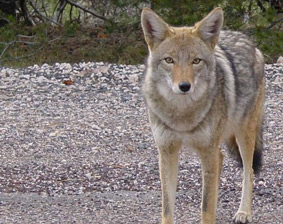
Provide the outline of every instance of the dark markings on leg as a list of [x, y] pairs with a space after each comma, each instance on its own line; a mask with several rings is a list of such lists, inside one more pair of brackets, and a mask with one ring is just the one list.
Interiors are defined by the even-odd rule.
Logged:
[[169, 216], [170, 212], [169, 199], [168, 195], [166, 194], [168, 193], [164, 193], [164, 199], [163, 197], [164, 201], [164, 206], [163, 204], [164, 208], [164, 215], [165, 217]]
[[207, 191], [205, 190], [204, 189], [203, 194], [202, 198], [203, 196], [202, 205], [202, 210], [203, 212], [207, 212], [208, 206], [209, 196]]

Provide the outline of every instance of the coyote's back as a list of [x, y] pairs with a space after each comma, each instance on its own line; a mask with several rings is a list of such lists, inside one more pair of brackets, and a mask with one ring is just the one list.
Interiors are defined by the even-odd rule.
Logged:
[[256, 172], [260, 166], [262, 142], [261, 135], [262, 111], [264, 99], [264, 64], [263, 57], [259, 50], [241, 33], [228, 31], [220, 31], [223, 23], [223, 9], [217, 8], [192, 27], [171, 27], [152, 11], [145, 8], [142, 13], [142, 26], [149, 51], [143, 87], [143, 91], [147, 104], [149, 119], [156, 144], [159, 150], [160, 175], [162, 186], [162, 223], [173, 224], [173, 215], [177, 182], [178, 160], [179, 151], [182, 146], [193, 149], [201, 156], [203, 179], [202, 206], [202, 224], [215, 224], [218, 184], [221, 171], [223, 156], [219, 148], [221, 142], [226, 142], [231, 152], [239, 158], [243, 164], [244, 176], [241, 203], [238, 211], [234, 217], [234, 221], [238, 223], [245, 223], [251, 221], [252, 217], [251, 205], [252, 197], [253, 166]]

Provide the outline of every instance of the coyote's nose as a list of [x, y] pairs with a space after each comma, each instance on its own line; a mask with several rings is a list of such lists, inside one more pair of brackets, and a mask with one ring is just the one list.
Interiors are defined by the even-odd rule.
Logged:
[[188, 92], [190, 90], [191, 86], [192, 85], [188, 82], [182, 82], [180, 83], [179, 84], [179, 89], [183, 92]]

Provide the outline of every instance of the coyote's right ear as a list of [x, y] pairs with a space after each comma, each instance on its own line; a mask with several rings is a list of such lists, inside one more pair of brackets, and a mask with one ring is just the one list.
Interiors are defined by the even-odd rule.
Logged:
[[170, 31], [169, 25], [166, 23], [156, 14], [150, 9], [148, 8], [144, 8], [141, 15], [141, 23], [145, 38], [150, 50], [151, 50], [156, 47], [169, 35]]
[[195, 29], [196, 30], [192, 31], [198, 33], [198, 35], [203, 41], [207, 43], [207, 45], [212, 48], [213, 50], [218, 41], [219, 34], [223, 24], [223, 12], [221, 8], [217, 8], [212, 11], [203, 19], [195, 25]]

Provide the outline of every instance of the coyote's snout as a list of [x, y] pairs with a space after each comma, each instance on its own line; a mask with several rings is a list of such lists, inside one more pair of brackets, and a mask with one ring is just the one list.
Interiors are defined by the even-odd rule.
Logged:
[[149, 52], [143, 86], [143, 91], [147, 104], [149, 119], [155, 141], [159, 151], [160, 174], [162, 186], [162, 224], [172, 224], [174, 219], [173, 215], [177, 183], [178, 161], [179, 152], [182, 146], [195, 150], [201, 157], [203, 182], [201, 213], [201, 224], [215, 224], [217, 197], [223, 157], [219, 147], [222, 142], [226, 142], [232, 154], [242, 161], [244, 177], [241, 201], [239, 209], [233, 218], [236, 223], [246, 223], [252, 221], [252, 193], [253, 173], [259, 170], [261, 162], [262, 136], [261, 128], [264, 97], [264, 65], [263, 56], [245, 36], [239, 32], [221, 31], [223, 20], [223, 13], [221, 8], [216, 8], [203, 19], [192, 27], [174, 27], [170, 26], [151, 10], [146, 8], [142, 12], [141, 21], [145, 39]]

